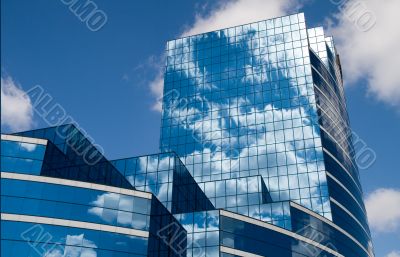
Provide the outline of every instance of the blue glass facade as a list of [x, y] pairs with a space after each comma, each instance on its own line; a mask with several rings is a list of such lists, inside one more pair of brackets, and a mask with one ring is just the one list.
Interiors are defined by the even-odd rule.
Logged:
[[[315, 222], [310, 217], [306, 219], [297, 212], [293, 213], [292, 206], [296, 204], [302, 207], [316, 215], [325, 225], [315, 230], [327, 234], [331, 246], [347, 256], [373, 256], [372, 246], [355, 158], [344, 93], [340, 60], [335, 48], [333, 38], [325, 35], [323, 28], [307, 28], [304, 15], [301, 13], [167, 41], [162, 123], [160, 145], [161, 151], [175, 151], [217, 209], [222, 209], [237, 213], [291, 230], [295, 233], [299, 230], [314, 234], [310, 228]], [[261, 180], [271, 198], [268, 203], [259, 200], [256, 205], [252, 195], [263, 195], [262, 190], [252, 186], [251, 178]], [[352, 238], [338, 246], [337, 238]], [[244, 193], [249, 188], [256, 191]], [[329, 233], [336, 233], [333, 238]]]
[[161, 151], [176, 151], [196, 180], [202, 182], [245, 177], [257, 175], [262, 176], [274, 201], [284, 201], [293, 200], [327, 217], [331, 216], [329, 203], [315, 96], [312, 77], [307, 32], [303, 14], [254, 23], [171, 41], [167, 45], [167, 59], [165, 75], [165, 92], [161, 139]]
[[354, 152], [342, 81], [342, 70], [333, 39], [325, 35], [323, 28], [307, 28], [304, 15], [300, 13], [173, 40], [167, 42], [163, 106], [160, 146], [161, 153], [108, 161], [85, 134], [73, 125], [65, 125], [1, 136], [1, 256], [262, 256], [290, 257], [343, 256], [374, 257]]
[[189, 172], [175, 153], [164, 153], [158, 154], [110, 161], [136, 189], [153, 193], [172, 214], [178, 213], [210, 210], [214, 209], [214, 207], [199, 186], [192, 177]]
[[[111, 186], [105, 181], [99, 181], [95, 175], [88, 177], [80, 175], [66, 179], [62, 172], [68, 173], [70, 162], [59, 162], [56, 172], [52, 172], [51, 168], [45, 166], [46, 162], [58, 160], [69, 160], [66, 156], [61, 159], [53, 154], [47, 155], [48, 147], [52, 149], [54, 145], [46, 140], [7, 135], [2, 135], [1, 146], [1, 198], [2, 256], [178, 256], [171, 249], [168, 238], [176, 234], [178, 238], [177, 242], [186, 242], [186, 231], [156, 197], [151, 194], [135, 190], [129, 183], [129, 188]], [[109, 170], [105, 168], [99, 168], [92, 171], [101, 171], [105, 177], [115, 175], [105, 174]], [[161, 229], [173, 223], [178, 225], [163, 233]], [[115, 177], [125, 180], [121, 173], [116, 173]], [[84, 166], [78, 166], [80, 171], [84, 170]], [[102, 163], [98, 167], [108, 167]], [[61, 167], [63, 163], [68, 167]], [[92, 179], [91, 183], [86, 182]]]

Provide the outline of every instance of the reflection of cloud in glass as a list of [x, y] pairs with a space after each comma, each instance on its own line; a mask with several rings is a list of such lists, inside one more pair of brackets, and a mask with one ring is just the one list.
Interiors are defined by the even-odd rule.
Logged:
[[121, 195], [114, 193], [106, 192], [108, 193], [103, 193], [98, 195], [96, 199], [97, 200], [92, 201], [91, 204], [100, 207], [113, 208], [118, 209], [118, 207], [119, 207], [124, 210], [132, 210], [133, 208], [133, 201], [129, 201], [125, 200], [120, 201]]
[[[155, 155], [153, 156], [148, 156], [147, 160], [146, 157], [142, 158], [139, 158], [140, 170], [143, 170], [147, 172], [146, 177], [146, 182], [147, 186], [146, 191], [149, 191], [156, 195], [161, 202], [165, 202], [172, 199], [168, 199], [168, 191], [172, 189], [172, 183], [169, 183], [169, 170], [171, 170], [174, 165], [174, 157], [165, 155], [166, 156]], [[152, 173], [155, 176], [150, 177]], [[157, 172], [157, 174], [154, 173]]]
[[[92, 207], [88, 209], [88, 213], [91, 214], [95, 215], [102, 219], [104, 221], [111, 224], [116, 220], [117, 216], [117, 212], [116, 210], [108, 209], [109, 208], [113, 208], [118, 209], [120, 197], [120, 195], [113, 193], [105, 193], [98, 195], [96, 200], [90, 203], [98, 207]], [[124, 203], [128, 205], [130, 205], [129, 204], [133, 206], [133, 200], [131, 203], [127, 202]], [[131, 206], [126, 206], [124, 207], [128, 208]]]
[[[96, 200], [95, 200], [89, 204], [93, 205], [98, 207], [93, 207], [89, 208], [88, 213], [92, 214], [97, 216], [108, 223], [113, 223], [117, 219], [118, 209], [128, 211], [133, 211], [133, 199], [129, 197], [125, 198], [120, 196], [119, 194], [111, 193], [104, 193], [97, 196]], [[132, 217], [130, 220], [124, 215], [119, 216], [118, 214], [118, 222], [124, 225], [132, 223]], [[121, 197], [121, 202], [120, 200]]]
[[140, 208], [147, 208], [147, 199], [137, 198], [131, 197], [133, 196], [121, 195], [107, 192], [97, 196], [96, 200], [92, 201], [90, 204], [95, 206], [88, 209], [88, 213], [96, 216], [107, 223], [113, 225], [117, 225], [126, 226], [137, 229], [147, 229], [148, 225], [148, 215], [145, 214], [135, 213], [139, 211], [144, 212], [145, 210]]
[[35, 144], [33, 144], [21, 142], [20, 144], [21, 148], [23, 148], [25, 150], [29, 152], [33, 152], [36, 148], [37, 145]]
[[[175, 138], [182, 134], [189, 135], [184, 139], [186, 144], [194, 144], [194, 147], [181, 150], [174, 147], [165, 149], [177, 151], [194, 177], [201, 182], [224, 178], [231, 178], [243, 176], [240, 172], [257, 169], [263, 177], [275, 201], [306, 198], [302, 204], [320, 213], [329, 212], [329, 208], [318, 187], [326, 185], [325, 175], [321, 171], [322, 153], [314, 96], [310, 93], [308, 77], [311, 73], [307, 49], [302, 50], [302, 44], [307, 42], [306, 29], [295, 24], [288, 33], [280, 28], [260, 32], [248, 25], [204, 34], [185, 39], [179, 39], [168, 43], [166, 82], [166, 91], [170, 87], [174, 88], [174, 83], [179, 83], [179, 98], [184, 99], [185, 105], [176, 105], [169, 99], [164, 99], [164, 118], [171, 118], [170, 136]], [[305, 195], [305, 190], [289, 192], [289, 184], [291, 189], [299, 189], [304, 186], [311, 187]], [[274, 20], [258, 23], [274, 29]], [[234, 206], [237, 199], [229, 198], [228, 205]], [[220, 58], [218, 62], [214, 62], [213, 57]], [[220, 190], [218, 183], [215, 191]], [[230, 58], [231, 53], [235, 58]]]
[[46, 252], [44, 256], [49, 257], [96, 257], [97, 255], [96, 251], [92, 248], [98, 248], [94, 242], [84, 238], [84, 234], [79, 235], [67, 235], [65, 242], [61, 242], [66, 245], [63, 250], [61, 246]]
[[[202, 248], [206, 246], [213, 246], [219, 244], [219, 211], [203, 211], [205, 212], [185, 213], [179, 214], [176, 216], [180, 224], [184, 227], [188, 234], [187, 238], [187, 242], [188, 248]], [[202, 251], [206, 249], [202, 249]]]

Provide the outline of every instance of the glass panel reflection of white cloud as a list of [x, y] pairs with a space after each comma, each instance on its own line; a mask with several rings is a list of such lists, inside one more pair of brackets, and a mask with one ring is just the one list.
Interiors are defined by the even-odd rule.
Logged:
[[[281, 26], [282, 22], [280, 18], [193, 36], [168, 42], [163, 105], [163, 115], [161, 139], [161, 151], [176, 151], [198, 183], [261, 175], [271, 195], [273, 201], [293, 200], [329, 218], [330, 214], [323, 160], [318, 119], [313, 88], [306, 27], [302, 13], [284, 20], [285, 26]], [[232, 207], [242, 203], [244, 199], [226, 198], [225, 206]]]

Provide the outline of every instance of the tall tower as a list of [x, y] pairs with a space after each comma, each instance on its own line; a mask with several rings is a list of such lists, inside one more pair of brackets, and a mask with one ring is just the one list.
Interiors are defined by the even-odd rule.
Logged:
[[[162, 124], [160, 145], [161, 151], [175, 151], [215, 207], [263, 221], [290, 230], [300, 235], [309, 235], [316, 231], [320, 232], [332, 242], [334, 250], [346, 256], [373, 256], [372, 245], [353, 148], [344, 94], [340, 61], [332, 39], [324, 34], [323, 28], [307, 28], [303, 12], [293, 15], [266, 20], [172, 40], [167, 42]], [[307, 217], [301, 214], [297, 210], [307, 213]]]

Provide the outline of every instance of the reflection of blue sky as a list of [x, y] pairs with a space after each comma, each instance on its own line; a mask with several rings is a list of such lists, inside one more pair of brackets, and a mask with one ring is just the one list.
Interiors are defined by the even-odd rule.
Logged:
[[[165, 92], [174, 89], [179, 90], [179, 95], [165, 98], [162, 137], [162, 150], [174, 150], [179, 154], [197, 181], [206, 181], [247, 176], [250, 170], [256, 170], [263, 176], [274, 200], [283, 200], [294, 199], [306, 206], [323, 214], [330, 213], [326, 195], [322, 195], [320, 186], [326, 186], [326, 178], [323, 172], [322, 153], [315, 103], [312, 89], [311, 70], [308, 55], [306, 28], [294, 22], [291, 26], [288, 19], [283, 19], [283, 23], [289, 22], [290, 27], [276, 28], [273, 20], [232, 28], [168, 42], [167, 63], [165, 82]], [[293, 189], [310, 188], [310, 190], [288, 190]], [[185, 99], [177, 104], [177, 98]], [[297, 16], [289, 18], [296, 22]]]
[[2, 156], [8, 156], [24, 158], [28, 158], [32, 159], [41, 160], [43, 159], [46, 147], [45, 145], [40, 145], [29, 143], [15, 141], [1, 140], [2, 147]]
[[45, 154], [46, 146], [29, 143], [15, 141], [1, 140], [1, 170], [5, 172], [19, 172], [29, 174], [40, 174], [42, 167], [42, 161]]

